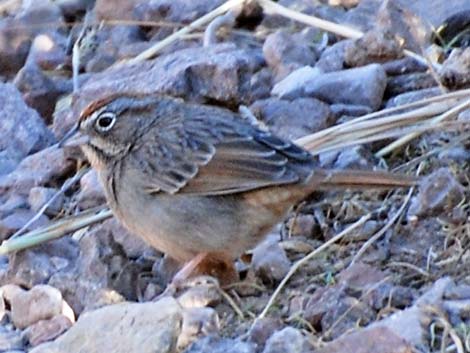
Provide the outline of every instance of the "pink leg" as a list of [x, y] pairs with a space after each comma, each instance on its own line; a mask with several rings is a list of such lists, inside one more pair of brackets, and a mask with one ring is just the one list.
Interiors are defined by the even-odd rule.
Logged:
[[186, 263], [184, 265], [175, 275], [172, 280], [170, 284], [175, 286], [178, 288], [182, 286], [187, 279], [196, 273], [198, 268], [200, 264], [204, 262], [209, 253], [200, 253], [193, 258], [193, 259]]
[[236, 272], [232, 258], [223, 253], [210, 253], [204, 252], [196, 255], [193, 259], [188, 262], [176, 273], [171, 282], [159, 297], [176, 294], [175, 293], [178, 289], [182, 288], [186, 281], [192, 276], [205, 274], [217, 278], [222, 285], [228, 284], [238, 280], [239, 279], [237, 271]]

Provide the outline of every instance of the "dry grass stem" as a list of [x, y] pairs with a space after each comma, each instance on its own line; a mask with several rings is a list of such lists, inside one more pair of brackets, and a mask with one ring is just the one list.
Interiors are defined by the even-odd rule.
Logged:
[[381, 237], [385, 234], [386, 231], [392, 227], [403, 213], [404, 213], [405, 209], [409, 202], [414, 191], [414, 187], [411, 187], [403, 203], [400, 208], [390, 219], [383, 227], [364, 243], [360, 249], [356, 254], [352, 260], [350, 266], [356, 263], [372, 244], [373, 244]]
[[237, 7], [242, 6], [245, 0], [229, 0], [217, 8], [205, 15], [196, 20], [167, 37], [153, 46], [144, 51], [137, 56], [127, 61], [121, 62], [116, 65], [125, 63], [128, 64], [133, 64], [137, 63], [141, 61], [147, 60], [152, 58], [165, 47], [181, 38], [181, 37], [206, 24], [210, 22], [217, 17], [224, 14], [226, 12]]
[[[422, 132], [413, 132], [397, 140], [378, 151], [376, 154], [377, 157], [382, 157], [391, 152], [403, 146], [412, 140], [421, 135]], [[448, 119], [455, 116], [462, 111], [470, 107], [470, 99], [468, 99], [463, 102], [446, 111], [442, 114], [436, 117], [429, 121], [429, 126], [432, 127], [432, 125]]]
[[230, 296], [229, 294], [225, 292], [222, 288], [218, 287], [217, 288], [218, 290], [221, 295], [232, 308], [240, 319], [243, 320], [245, 319], [245, 315], [236, 303]]
[[352, 224], [332, 238], [314, 250], [304, 257], [293, 264], [289, 271], [277, 287], [262, 312], [260, 313], [255, 321], [264, 318], [276, 300], [278, 296], [287, 283], [290, 279], [297, 271], [301, 267], [308, 262], [313, 258], [357, 228], [361, 226], [371, 218], [371, 212], [369, 214], [362, 216], [359, 220]]
[[[452, 106], [454, 106], [456, 101], [454, 100], [467, 98], [470, 94], [470, 89], [464, 89], [453, 92], [442, 94], [438, 96], [424, 99], [395, 107], [384, 109], [380, 111], [371, 113], [354, 119], [339, 125], [334, 126], [320, 131], [316, 134], [306, 136], [299, 140], [308, 140], [310, 136], [315, 135], [316, 138], [335, 133], [336, 130], [345, 129], [350, 125], [354, 125], [360, 122], [375, 119], [387, 115], [400, 112], [400, 111], [414, 109], [424, 106], [428, 106], [435, 103], [446, 101]], [[438, 110], [440, 114], [446, 110], [445, 106], [442, 106], [442, 110]]]
[[230, 29], [234, 26], [236, 21], [237, 11], [230, 10], [223, 15], [217, 17], [209, 23], [204, 33], [203, 42], [203, 47], [208, 47], [213, 45], [217, 43], [217, 31], [222, 27], [229, 27]]
[[405, 268], [410, 269], [418, 273], [424, 277], [430, 277], [430, 275], [428, 271], [422, 269], [417, 266], [407, 262], [398, 261], [394, 261], [389, 263], [389, 267]]
[[30, 227], [32, 223], [36, 221], [56, 199], [66, 191], [74, 184], [79, 181], [84, 174], [90, 169], [88, 168], [82, 168], [70, 179], [65, 182], [62, 186], [40, 209], [27, 223], [12, 235], [9, 239], [11, 240], [16, 238], [21, 235], [24, 231]]
[[355, 39], [359, 38], [363, 36], [363, 32], [349, 27], [337, 24], [333, 22], [324, 20], [314, 16], [304, 14], [288, 8], [268, 0], [256, 0], [267, 14], [275, 14], [318, 28], [338, 35], [343, 37]]
[[16, 251], [21, 250], [64, 236], [64, 235], [81, 229], [88, 226], [102, 221], [112, 216], [112, 212], [108, 209], [105, 208], [97, 212], [96, 210], [86, 211], [81, 214], [59, 220], [49, 226], [29, 232], [20, 237], [3, 241], [0, 247], [0, 255], [4, 255]]
[[[376, 118], [372, 120], [361, 117], [352, 121], [329, 128], [296, 140], [297, 143], [311, 152], [316, 154], [329, 149], [347, 146], [355, 143], [359, 140], [367, 138], [367, 143], [384, 138], [377, 135], [380, 133], [387, 133], [387, 137], [394, 130], [407, 127], [411, 129], [418, 128], [417, 123], [441, 113], [449, 110], [453, 105], [448, 102], [441, 102], [407, 112], [380, 118]], [[398, 132], [403, 135], [403, 131]]]
[[[314, 16], [308, 15], [302, 13], [288, 8], [278, 4], [270, 0], [256, 0], [262, 6], [264, 11], [268, 14], [276, 14], [320, 29], [350, 39], [357, 39], [363, 36], [363, 32], [353, 28], [335, 23], [330, 21], [324, 20]], [[420, 55], [409, 50], [404, 49], [404, 54], [426, 65], [429, 65], [428, 60]], [[438, 67], [440, 65], [432, 63], [433, 65]]]
[[[461, 98], [466, 97], [470, 94], [470, 89], [443, 94], [435, 97], [365, 115], [339, 125], [334, 126], [306, 136], [294, 141], [314, 154], [334, 149], [405, 135], [411, 140], [411, 136], [417, 137], [424, 132], [446, 126], [438, 124], [470, 106], [469, 100], [462, 103]], [[402, 139], [398, 139], [389, 147], [378, 152], [376, 156], [381, 157], [395, 148], [403, 145]], [[408, 111], [401, 112], [406, 109], [413, 109]]]
[[346, 310], [337, 319], [322, 335], [321, 341], [325, 341], [325, 337], [328, 337], [336, 326], [365, 298], [371, 293], [378, 288], [383, 284], [390, 280], [390, 277], [386, 277], [381, 280], [373, 285], [368, 290], [361, 294], [357, 301]]

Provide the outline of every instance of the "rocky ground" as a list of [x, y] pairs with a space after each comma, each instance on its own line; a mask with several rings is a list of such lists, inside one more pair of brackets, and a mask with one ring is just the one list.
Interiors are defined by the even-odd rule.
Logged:
[[[196, 278], [174, 296], [156, 300], [168, 278], [169, 261], [127, 231], [113, 218], [68, 233], [63, 237], [23, 250], [0, 256], [0, 352], [217, 352], [232, 353], [323, 352], [382, 353], [470, 351], [470, 247], [468, 173], [470, 148], [466, 127], [470, 119], [468, 104], [454, 112], [447, 124], [439, 124], [388, 153], [376, 154], [393, 139], [317, 152], [320, 165], [330, 168], [385, 168], [406, 174], [424, 176], [416, 190], [333, 192], [314, 195], [298, 206], [264, 241], [237, 263], [241, 281], [222, 288], [210, 277]], [[454, 91], [463, 92], [470, 84], [470, 3], [465, 0], [380, 1], [376, 0], [281, 0], [276, 4], [356, 30], [338, 35], [279, 14], [265, 1], [253, 2], [223, 18], [226, 25], [219, 29], [216, 21], [182, 35], [159, 51], [155, 58], [139, 59], [138, 55], [225, 2], [221, 0], [188, 1], [142, 0], [49, 0], [29, 1], [9, 0], [0, 2], [0, 241], [62, 221], [91, 209], [86, 217], [106, 207], [102, 189], [79, 149], [62, 149], [55, 146], [76, 120], [82, 106], [118, 90], [165, 94], [196, 102], [216, 105], [239, 111], [283, 137], [293, 140], [383, 109], [397, 107]], [[456, 99], [425, 106], [434, 109], [427, 118], [449, 111], [462, 101]], [[73, 93], [72, 66], [74, 42], [80, 60], [77, 92]], [[290, 279], [275, 293], [286, 274]]]

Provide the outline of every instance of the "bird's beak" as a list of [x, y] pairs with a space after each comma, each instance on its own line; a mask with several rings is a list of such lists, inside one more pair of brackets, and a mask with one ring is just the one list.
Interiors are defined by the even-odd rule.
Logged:
[[89, 141], [89, 137], [83, 134], [79, 131], [79, 125], [75, 124], [72, 129], [68, 131], [58, 144], [58, 147], [68, 147], [79, 146], [83, 144], [85, 144]]

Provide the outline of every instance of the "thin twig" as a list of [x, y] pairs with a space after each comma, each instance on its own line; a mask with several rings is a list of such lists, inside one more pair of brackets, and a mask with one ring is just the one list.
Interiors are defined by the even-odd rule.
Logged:
[[142, 61], [147, 60], [152, 58], [164, 48], [177, 40], [181, 37], [202, 26], [210, 22], [215, 18], [234, 8], [242, 5], [246, 0], [230, 0], [228, 1], [212, 11], [196, 20], [167, 37], [141, 53], [135, 57], [127, 61], [117, 63], [117, 65], [125, 63], [128, 64], [134, 64]]
[[[386, 109], [359, 117], [351, 120], [342, 124], [338, 125], [322, 130], [317, 133], [306, 136], [298, 140], [298, 143], [306, 144], [311, 141], [314, 142], [315, 140], [328, 135], [336, 134], [338, 130], [347, 130], [351, 126], [367, 120], [374, 120], [383, 116], [396, 113], [405, 110], [413, 109], [424, 106], [428, 106], [434, 103], [445, 101], [452, 101], [456, 99], [462, 99], [468, 97], [470, 94], [470, 89], [466, 89], [444, 94], [438, 96], [424, 99], [414, 102]], [[450, 107], [449, 108], [442, 106], [440, 111], [434, 114], [440, 114], [455, 105], [450, 103]], [[422, 114], [427, 114], [426, 109]]]
[[221, 295], [228, 303], [236, 313], [242, 321], [245, 317], [242, 311], [235, 302], [230, 296], [229, 294], [225, 292], [222, 288], [218, 287], [217, 288], [218, 290]]
[[82, 177], [90, 168], [82, 168], [70, 179], [67, 180], [62, 186], [40, 209], [27, 223], [12, 235], [9, 239], [14, 239], [21, 235], [25, 231], [31, 226], [31, 224], [38, 220], [41, 215], [43, 215], [47, 208], [61, 195], [66, 191]]
[[388, 264], [389, 267], [402, 267], [410, 269], [415, 271], [425, 277], [430, 277], [430, 275], [427, 271], [422, 269], [417, 266], [410, 263], [399, 261], [393, 261]]
[[[269, 14], [275, 14], [280, 15], [311, 26], [316, 27], [325, 31], [333, 33], [346, 38], [357, 39], [365, 35], [362, 31], [346, 26], [337, 24], [333, 22], [324, 20], [314, 16], [304, 14], [290, 9], [270, 0], [258, 0], [258, 3], [262, 6], [264, 11]], [[423, 64], [428, 65], [428, 61], [420, 55], [409, 50], [404, 49], [404, 54]], [[433, 63], [434, 66], [438, 67], [441, 65]]]
[[86, 211], [81, 214], [69, 218], [63, 219], [47, 227], [37, 230], [29, 232], [16, 239], [11, 239], [3, 241], [0, 247], [0, 255], [4, 255], [8, 253], [28, 248], [60, 237], [68, 233], [73, 232], [111, 217], [113, 213], [108, 209], [104, 209], [96, 213], [96, 211]]
[[338, 241], [351, 232], [355, 229], [361, 226], [371, 218], [371, 212], [370, 214], [365, 215], [338, 234], [314, 250], [304, 257], [293, 264], [289, 271], [277, 287], [263, 310], [259, 315], [255, 321], [264, 318], [282, 290], [290, 279], [297, 271], [301, 267], [313, 258], [326, 249]]
[[[378, 151], [376, 154], [377, 157], [382, 157], [396, 149], [406, 144], [413, 139], [420, 136], [421, 132], [413, 132], [397, 140]], [[470, 107], [470, 99], [468, 99], [463, 102], [459, 104], [451, 109], [440, 115], [432, 119], [430, 123], [437, 123], [447, 119], [454, 116], [460, 112]]]
[[226, 13], [212, 20], [205, 30], [203, 40], [203, 47], [209, 47], [217, 43], [217, 38], [216, 34], [218, 30], [222, 27], [226, 27], [233, 28], [236, 20], [237, 11], [230, 10]]
[[366, 252], [368, 248], [378, 240], [389, 228], [393, 226], [398, 219], [403, 213], [410, 200], [412, 195], [414, 191], [414, 187], [411, 187], [401, 207], [386, 224], [382, 228], [366, 241], [360, 249], [356, 254], [350, 264], [350, 267], [356, 263], [362, 255]]
[[352, 28], [321, 19], [317, 17], [304, 14], [293, 10], [273, 2], [269, 0], [258, 0], [258, 2], [263, 9], [267, 14], [275, 14], [283, 16], [308, 25], [319, 28], [328, 32], [336, 34], [343, 37], [355, 39], [359, 38], [363, 36], [363, 32]]
[[322, 340], [326, 337], [328, 337], [336, 326], [355, 308], [359, 303], [371, 293], [378, 288], [383, 284], [389, 280], [391, 280], [390, 279], [389, 275], [373, 285], [364, 292], [357, 301], [346, 309], [328, 329], [322, 335]]

